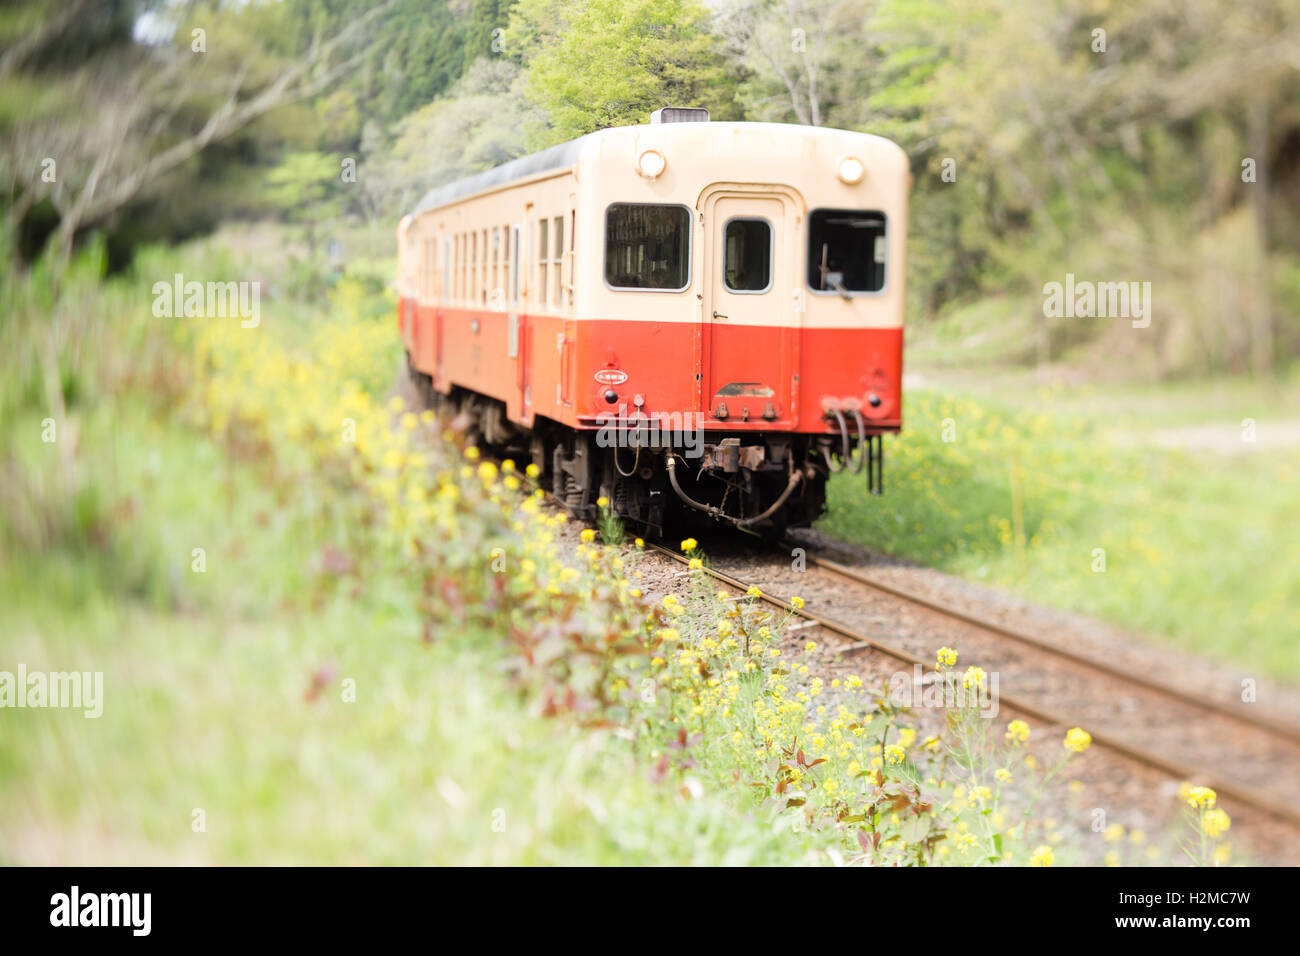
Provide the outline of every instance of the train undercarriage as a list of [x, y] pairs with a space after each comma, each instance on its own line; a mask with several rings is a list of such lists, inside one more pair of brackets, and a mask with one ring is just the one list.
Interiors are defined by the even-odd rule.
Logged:
[[823, 435], [705, 429], [688, 435], [655, 427], [649, 419], [612, 420], [595, 429], [577, 430], [539, 416], [530, 430], [510, 420], [501, 401], [456, 387], [447, 395], [435, 390], [430, 377], [411, 367], [409, 375], [422, 402], [474, 444], [497, 456], [537, 465], [543, 484], [572, 515], [586, 521], [596, 520], [599, 498], [632, 529], [651, 537], [685, 535], [719, 521], [742, 528], [770, 540], [779, 540], [787, 529], [810, 526], [825, 510], [825, 488], [830, 475], [838, 471], [864, 472], [871, 493], [883, 491], [883, 451], [881, 431], [867, 428], [861, 416], [837, 411], [826, 414], [832, 430]]

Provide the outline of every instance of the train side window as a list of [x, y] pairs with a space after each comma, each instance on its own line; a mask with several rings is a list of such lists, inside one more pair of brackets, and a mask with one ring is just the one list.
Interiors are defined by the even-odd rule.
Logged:
[[510, 279], [511, 295], [511, 301], [517, 304], [520, 300], [521, 254], [521, 228], [517, 226], [511, 226], [512, 268]]
[[439, 297], [442, 301], [446, 301], [449, 295], [451, 278], [452, 248], [452, 239], [446, 236], [443, 241], [443, 259], [442, 284]]
[[488, 299], [495, 307], [497, 294], [502, 285], [500, 275], [501, 243], [500, 228], [495, 226], [492, 230], [492, 251], [491, 278], [488, 289]]
[[415, 289], [417, 298], [425, 298], [425, 278], [427, 251], [427, 240], [420, 239], [417, 246], [417, 265]]
[[437, 271], [437, 239], [432, 237], [429, 240], [428, 259], [429, 271], [427, 283], [427, 296], [432, 299], [436, 293]]
[[562, 307], [564, 302], [562, 291], [563, 273], [562, 267], [564, 228], [564, 220], [563, 216], [556, 216], [554, 220], [553, 251], [552, 267], [554, 274], [554, 305], [558, 308]]
[[539, 222], [538, 261], [538, 293], [540, 305], [545, 305], [547, 301], [548, 237], [549, 220], [542, 218]]
[[510, 301], [511, 253], [510, 226], [501, 227], [502, 243], [502, 265], [499, 277], [499, 286], [495, 294], [499, 294], [499, 305], [503, 306]]
[[815, 293], [848, 295], [854, 293], [878, 293], [884, 286], [885, 274], [886, 224], [884, 214], [877, 212], [818, 209], [809, 218], [808, 284]]
[[689, 286], [690, 262], [689, 258], [691, 213], [685, 206], [654, 204], [611, 204], [606, 211], [605, 261], [605, 281], [611, 287], [617, 289], [639, 289], [682, 291]]
[[417, 283], [418, 294], [420, 298], [424, 299], [428, 297], [428, 239], [422, 239], [420, 245], [420, 259], [419, 280]]
[[414, 293], [417, 298], [423, 296], [423, 259], [425, 242], [421, 239], [417, 239], [415, 243], [415, 272]]
[[479, 304], [483, 306], [487, 305], [489, 293], [489, 231], [486, 227], [482, 229], [482, 263], [479, 278]]

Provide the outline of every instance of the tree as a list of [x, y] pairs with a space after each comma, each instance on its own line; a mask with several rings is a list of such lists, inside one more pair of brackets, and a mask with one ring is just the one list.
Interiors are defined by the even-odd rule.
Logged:
[[[528, 96], [547, 113], [552, 126], [536, 134], [535, 147], [561, 142], [606, 127], [645, 122], [653, 110], [665, 105], [706, 106], [720, 119], [739, 117], [734, 80], [730, 75], [716, 37], [711, 33], [709, 12], [695, 0], [585, 0], [572, 14], [566, 31], [552, 39], [534, 36], [524, 27], [514, 31], [524, 49], [535, 49], [528, 62]], [[550, 14], [554, 4], [520, 4], [515, 15], [526, 18], [538, 9]]]
[[741, 0], [723, 9], [716, 26], [730, 56], [748, 73], [743, 93], [748, 112], [756, 118], [793, 119], [799, 124], [819, 126], [825, 124], [829, 106], [836, 101], [838, 92], [836, 74], [850, 74], [848, 96], [860, 96], [868, 85], [874, 52], [862, 30], [871, 5], [847, 0], [815, 4], [802, 0]]
[[4, 56], [1, 76], [10, 101], [16, 90], [32, 87], [49, 89], [36, 108], [7, 111], [4, 133], [10, 144], [0, 169], [9, 188], [10, 204], [4, 223], [8, 248], [15, 249], [14, 234], [25, 212], [38, 200], [49, 200], [59, 216], [51, 245], [64, 260], [79, 229], [103, 222], [169, 172], [273, 110], [330, 89], [365, 57], [370, 28], [389, 6], [385, 2], [351, 18], [333, 34], [315, 34], [295, 47], [280, 49], [295, 11], [279, 6], [176, 8], [186, 19], [155, 21], [151, 42], [131, 42], [122, 35], [123, 22], [137, 23], [144, 4], [115, 0], [106, 7], [110, 16], [82, 15], [79, 1], [73, 1], [79, 12], [70, 18], [50, 12], [44, 2], [30, 2], [23, 11], [52, 26], [36, 30], [35, 39], [11, 48]]
[[398, 123], [391, 142], [376, 142], [362, 169], [360, 181], [373, 209], [395, 218], [407, 211], [430, 188], [506, 162], [526, 153], [529, 131], [545, 127], [544, 119], [525, 97], [523, 69], [509, 59], [478, 59], [445, 96], [413, 112]]

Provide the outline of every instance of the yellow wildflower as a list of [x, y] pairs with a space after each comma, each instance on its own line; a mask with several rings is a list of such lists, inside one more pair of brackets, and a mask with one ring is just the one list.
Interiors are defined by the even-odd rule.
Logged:
[[1064, 747], [1076, 753], [1082, 753], [1090, 747], [1092, 740], [1091, 735], [1080, 728], [1076, 727], [1069, 730], [1066, 735], [1063, 744]]
[[1008, 724], [1005, 736], [1010, 741], [1017, 744], [1026, 742], [1030, 734], [1030, 729], [1028, 724], [1022, 720], [1014, 720]]

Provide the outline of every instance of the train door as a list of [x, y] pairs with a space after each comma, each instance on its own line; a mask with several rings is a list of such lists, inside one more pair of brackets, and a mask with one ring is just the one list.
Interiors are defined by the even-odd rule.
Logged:
[[787, 423], [794, 419], [798, 362], [797, 253], [796, 233], [800, 211], [795, 197], [783, 193], [729, 185], [707, 195], [702, 208], [705, 240], [704, 327], [704, 412], [718, 423], [750, 422]]

